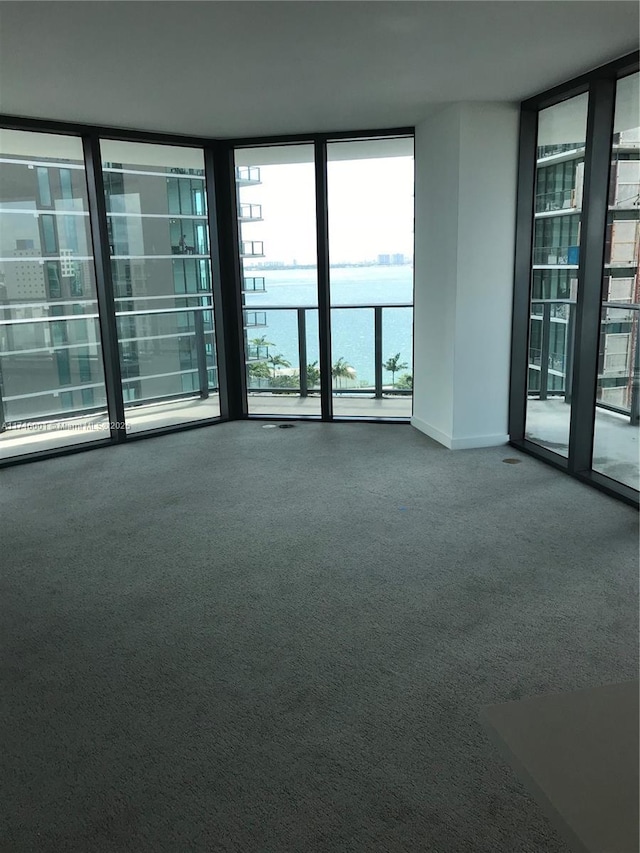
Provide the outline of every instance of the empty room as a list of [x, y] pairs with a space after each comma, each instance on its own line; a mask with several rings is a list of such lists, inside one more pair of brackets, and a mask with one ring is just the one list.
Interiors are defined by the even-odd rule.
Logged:
[[638, 506], [640, 479], [640, 9], [631, 0], [242, 0], [0, 2], [0, 850], [15, 853], [632, 853], [638, 850]]

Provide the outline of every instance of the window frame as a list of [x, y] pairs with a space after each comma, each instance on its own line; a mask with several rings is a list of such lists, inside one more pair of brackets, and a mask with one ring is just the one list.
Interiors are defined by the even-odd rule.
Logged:
[[[599, 350], [603, 263], [605, 250], [613, 121], [617, 80], [639, 71], [640, 53], [637, 51], [526, 100], [521, 104], [516, 215], [511, 368], [509, 402], [509, 433], [511, 445], [566, 472], [570, 475], [634, 506], [639, 505], [639, 492], [592, 469], [598, 356]], [[536, 155], [538, 116], [540, 111], [585, 93], [589, 95], [585, 158], [577, 300], [573, 350], [570, 354], [571, 416], [568, 457], [564, 457], [527, 439], [525, 435], [531, 300], [533, 287], [532, 262], [534, 246], [534, 212], [536, 208]]]

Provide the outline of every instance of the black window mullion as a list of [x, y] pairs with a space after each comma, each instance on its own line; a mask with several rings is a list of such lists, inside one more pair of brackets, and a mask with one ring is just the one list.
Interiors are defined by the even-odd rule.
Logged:
[[247, 417], [247, 394], [244, 358], [244, 344], [240, 262], [238, 238], [235, 172], [232, 147], [226, 143], [214, 143], [212, 147], [205, 148], [205, 171], [212, 271], [212, 286], [218, 360], [218, 377], [220, 392], [220, 414], [224, 419], [241, 419]]
[[328, 218], [327, 144], [326, 139], [316, 139], [314, 144], [316, 213], [317, 270], [320, 380], [321, 394], [321, 415], [323, 421], [331, 421], [333, 416], [332, 379], [330, 290]]
[[591, 470], [596, 397], [598, 351], [599, 341], [606, 225], [608, 208], [609, 177], [616, 88], [615, 75], [593, 81], [590, 85], [587, 124], [587, 142], [585, 155], [584, 192], [582, 211], [573, 369], [571, 418], [569, 446], [569, 470], [573, 472], [586, 472]]
[[517, 206], [514, 273], [515, 283], [512, 322], [512, 347], [510, 377], [509, 432], [512, 441], [524, 440], [528, 377], [529, 320], [532, 273], [531, 268], [534, 227], [534, 198], [536, 175], [536, 154], [538, 114], [536, 110], [522, 108], [520, 116], [520, 129]]
[[83, 141], [90, 221], [96, 277], [96, 287], [107, 402], [110, 419], [110, 433], [112, 441], [121, 442], [126, 439], [124, 404], [122, 389], [121, 372], [110, 253], [106, 207], [99, 138], [92, 135], [83, 137]]

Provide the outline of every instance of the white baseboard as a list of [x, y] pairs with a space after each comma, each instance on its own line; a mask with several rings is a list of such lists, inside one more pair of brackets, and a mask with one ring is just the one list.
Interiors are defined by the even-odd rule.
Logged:
[[509, 440], [509, 435], [503, 434], [481, 435], [455, 438], [434, 427], [421, 419], [414, 416], [411, 419], [411, 425], [448, 449], [455, 450], [499, 446], [507, 444]]
[[449, 449], [451, 449], [451, 436], [450, 436], [419, 418], [413, 416], [410, 422], [412, 426], [444, 446]]

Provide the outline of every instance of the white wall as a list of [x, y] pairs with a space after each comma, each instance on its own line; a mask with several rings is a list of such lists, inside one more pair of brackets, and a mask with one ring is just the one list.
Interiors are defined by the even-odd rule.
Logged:
[[448, 344], [455, 317], [457, 261], [457, 242], [460, 118], [457, 106], [448, 106], [416, 128], [415, 145], [415, 216], [414, 373], [414, 425], [444, 443], [453, 430], [453, 348]]
[[518, 107], [510, 104], [468, 103], [446, 106], [416, 127], [416, 210], [414, 398], [413, 425], [451, 449], [502, 444], [507, 441], [508, 398], [518, 140]]

